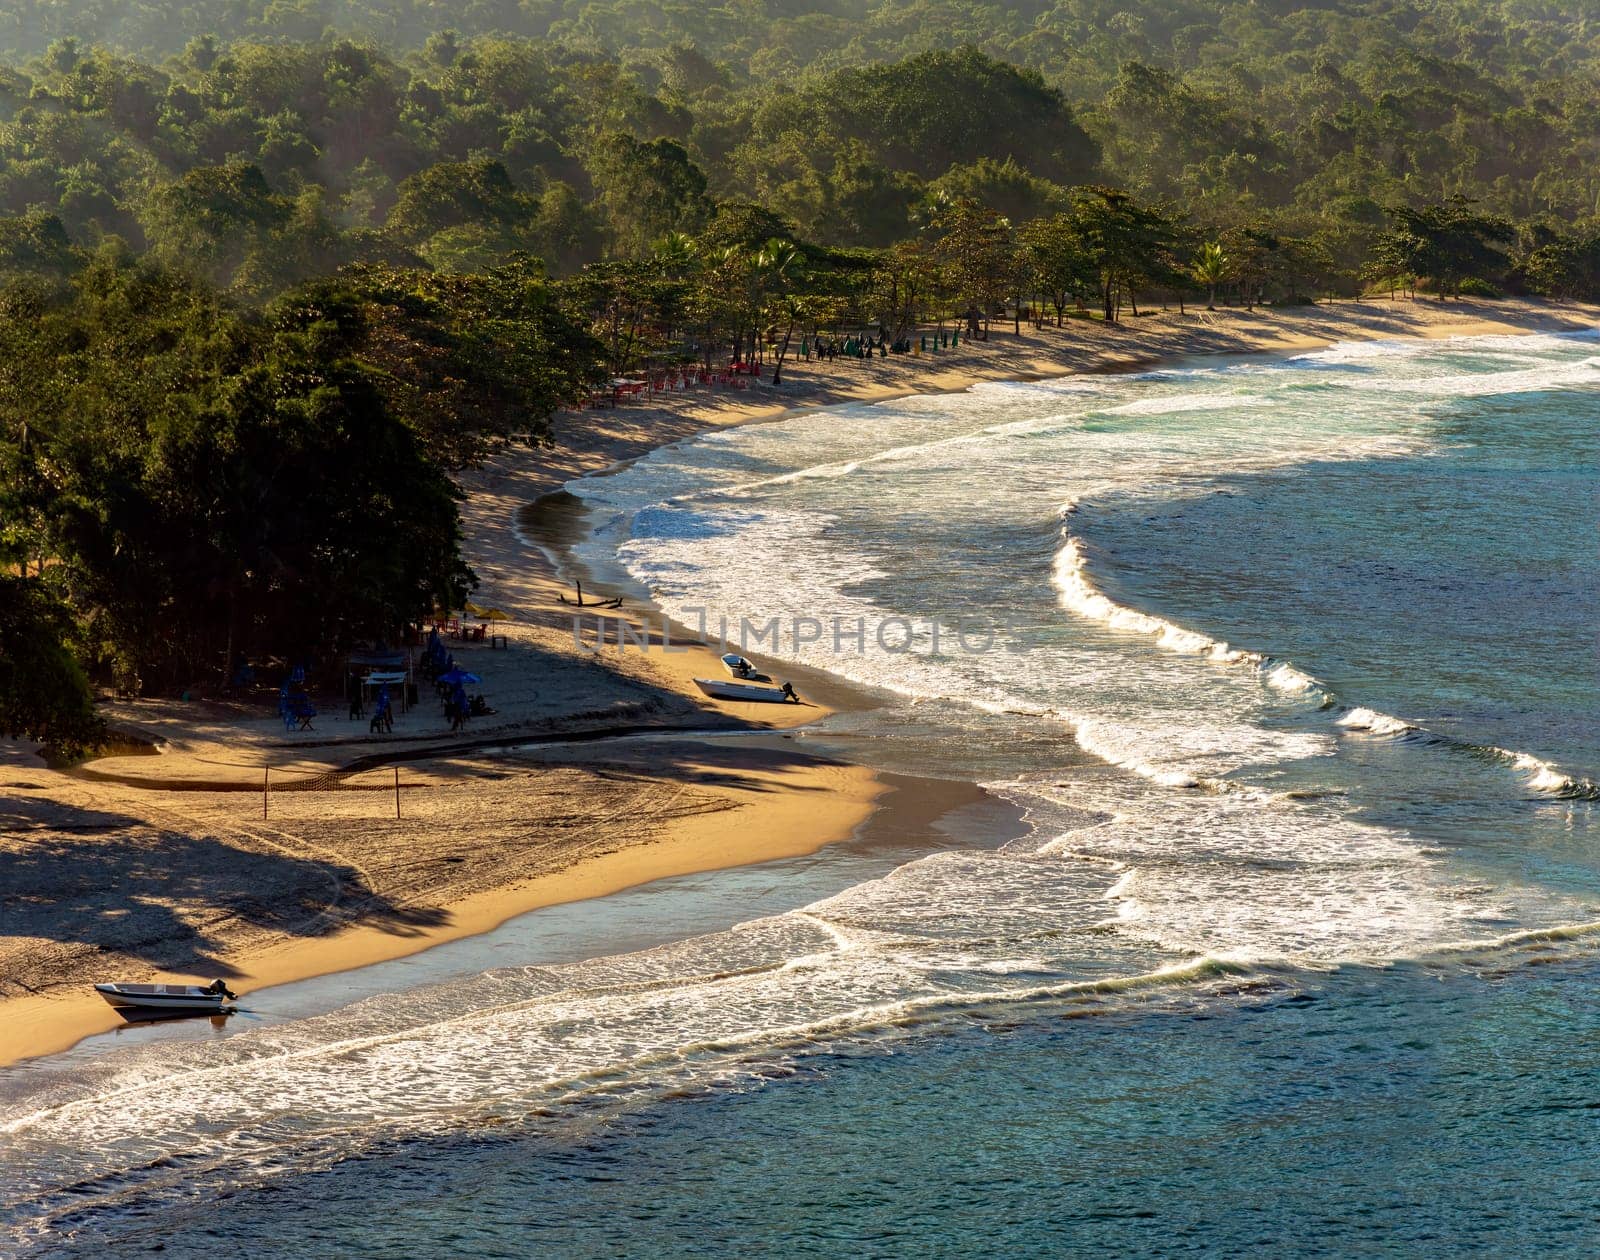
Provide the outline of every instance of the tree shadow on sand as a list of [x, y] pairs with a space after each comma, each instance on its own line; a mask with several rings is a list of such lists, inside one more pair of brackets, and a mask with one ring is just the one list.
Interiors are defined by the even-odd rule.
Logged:
[[[23, 988], [34, 988], [62, 978], [52, 974], [82, 949], [130, 958], [164, 970], [232, 977], [240, 972], [221, 959], [217, 930], [241, 925], [291, 936], [314, 937], [334, 927], [360, 923], [403, 935], [417, 934], [448, 920], [443, 910], [403, 906], [369, 889], [360, 873], [344, 864], [243, 847], [220, 837], [166, 832], [135, 818], [102, 811], [70, 809], [47, 799], [0, 799], [0, 971]], [[33, 938], [70, 947], [68, 952], [37, 946], [14, 938]]]
[[[510, 765], [565, 765], [583, 769], [602, 779], [659, 786], [665, 784], [739, 789], [752, 794], [831, 794], [835, 789], [826, 782], [807, 782], [796, 776], [839, 761], [824, 754], [789, 748], [778, 743], [779, 735], [757, 746], [715, 740], [674, 739], [668, 734], [613, 739], [603, 744], [577, 744], [566, 748], [532, 745], [503, 754], [499, 759]], [[787, 775], [781, 782], [769, 776]]]

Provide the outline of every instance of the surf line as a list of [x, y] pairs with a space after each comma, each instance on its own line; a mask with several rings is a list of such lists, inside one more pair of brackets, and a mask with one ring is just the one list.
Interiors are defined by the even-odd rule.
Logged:
[[1151, 637], [1162, 649], [1203, 658], [1209, 662], [1253, 670], [1265, 684], [1280, 692], [1302, 696], [1346, 730], [1428, 744], [1506, 766], [1522, 774], [1533, 790], [1566, 799], [1600, 800], [1600, 785], [1585, 777], [1568, 775], [1555, 765], [1532, 754], [1456, 738], [1403, 719], [1344, 701], [1330, 686], [1286, 660], [1248, 649], [1241, 649], [1165, 619], [1115, 602], [1094, 584], [1085, 545], [1072, 531], [1071, 520], [1082, 512], [1082, 500], [1072, 500], [1060, 509], [1062, 545], [1054, 562], [1052, 578], [1061, 606], [1070, 612], [1118, 630]]

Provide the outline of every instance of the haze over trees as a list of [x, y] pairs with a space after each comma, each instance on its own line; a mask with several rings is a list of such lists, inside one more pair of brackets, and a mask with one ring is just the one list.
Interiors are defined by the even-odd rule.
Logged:
[[[460, 30], [439, 32], [436, 6], [339, 2], [224, 5], [197, 36], [189, 6], [150, 0], [71, 4], [21, 0], [0, 17], [14, 62], [0, 79], [0, 209], [54, 212], [77, 243], [111, 231], [136, 244], [208, 223], [218, 268], [275, 242], [308, 269], [334, 240], [346, 254], [363, 248], [345, 235], [370, 231], [458, 269], [522, 246], [560, 271], [673, 227], [692, 231], [705, 197], [756, 199], [829, 244], [884, 246], [907, 235], [930, 185], [973, 197], [1015, 218], [1045, 211], [1054, 188], [1098, 181], [1178, 204], [1193, 218], [1222, 227], [1272, 217], [1297, 229], [1355, 234], [1388, 206], [1469, 197], [1491, 215], [1563, 229], [1593, 220], [1600, 200], [1592, 127], [1600, 37], [1509, 3], [1268, 6], [1219, 1], [994, 6], [948, 1], [897, 6], [766, 5], [760, 13], [642, 3], [474, 4], [450, 15]], [[195, 170], [243, 165], [231, 173], [180, 181]]]
[[655, 0], [486, 0], [442, 10], [419, 0], [248, 0], [200, 8], [185, 0], [13, 0], [0, 20], [0, 325], [0, 634], [26, 637], [63, 704], [0, 703], [6, 728], [83, 740], [83, 672], [133, 691], [222, 676], [238, 655], [324, 655], [460, 598], [468, 587], [450, 473], [509, 440], [546, 441], [553, 412], [611, 376], [764, 354], [775, 375], [815, 331], [870, 331], [902, 346], [931, 321], [982, 337], [1023, 320], [1132, 319], [1150, 302], [1250, 305], [1361, 293], [1600, 295], [1600, 170], [1592, 121], [1600, 107], [1600, 31], [1510, 0], [1293, 4], [1211, 0], [881, 3], [666, 6]]

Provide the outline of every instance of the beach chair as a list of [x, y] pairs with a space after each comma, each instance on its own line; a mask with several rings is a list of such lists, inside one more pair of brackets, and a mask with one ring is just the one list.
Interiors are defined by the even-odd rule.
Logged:
[[304, 696], [291, 701], [290, 710], [285, 720], [287, 729], [304, 731], [314, 729], [313, 720], [317, 713], [316, 708]]

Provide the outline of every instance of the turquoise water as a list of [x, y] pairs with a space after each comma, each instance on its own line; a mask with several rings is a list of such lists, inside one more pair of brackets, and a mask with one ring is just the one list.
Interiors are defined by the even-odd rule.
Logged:
[[748, 652], [775, 670], [799, 660], [876, 687], [886, 703], [817, 737], [888, 766], [976, 780], [1024, 813], [1028, 834], [1001, 843], [972, 834], [898, 864], [837, 850], [823, 897], [627, 955], [495, 969], [213, 1042], [128, 1051], [0, 1079], [4, 1212], [28, 1252], [78, 1255], [111, 1242], [197, 1255], [223, 1235], [259, 1254], [709, 1255], [1228, 1254], [1589, 1254], [1600, 1237], [1595, 1215], [1600, 865], [1594, 817], [1600, 750], [1595, 654], [1598, 359], [1585, 336], [1345, 346], [1288, 360], [1010, 386], [800, 415], [667, 448], [615, 476], [573, 485], [598, 523], [589, 558], [623, 566], [679, 621], [780, 627]]

